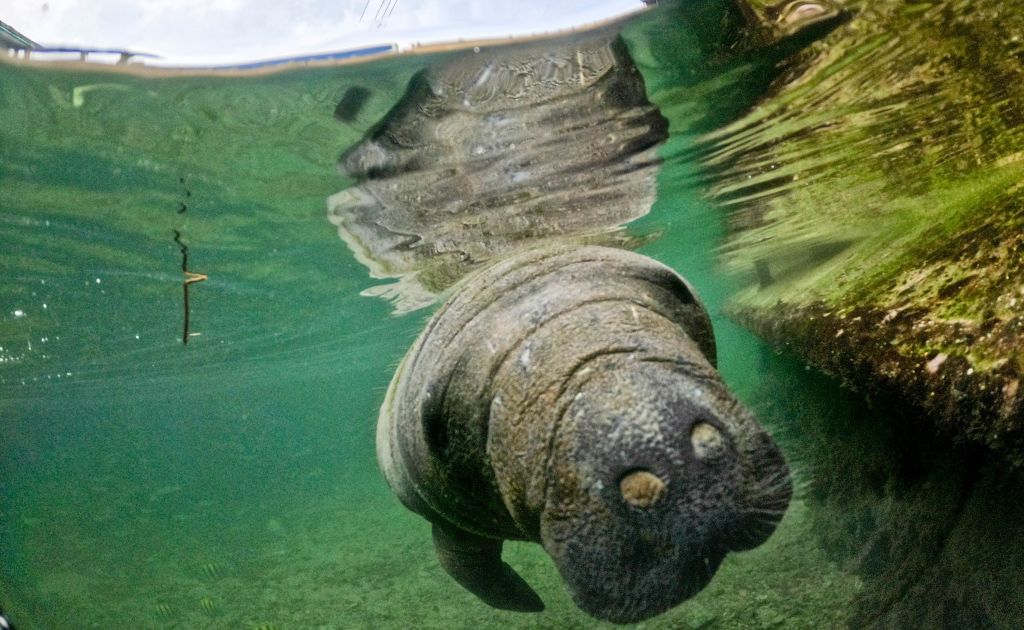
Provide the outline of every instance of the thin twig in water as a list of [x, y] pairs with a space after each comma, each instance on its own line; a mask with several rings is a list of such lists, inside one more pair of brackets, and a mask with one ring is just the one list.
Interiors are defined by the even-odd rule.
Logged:
[[189, 285], [198, 282], [206, 281], [209, 278], [204, 274], [194, 273], [188, 269], [188, 248], [181, 240], [181, 233], [176, 228], [174, 231], [174, 242], [179, 245], [182, 258], [182, 271], [184, 276], [183, 285], [183, 327], [182, 342], [186, 346], [191, 335], [189, 328], [190, 320], [189, 291]]

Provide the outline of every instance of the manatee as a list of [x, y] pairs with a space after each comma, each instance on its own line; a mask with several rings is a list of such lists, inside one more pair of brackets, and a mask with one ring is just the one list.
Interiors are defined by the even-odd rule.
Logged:
[[529, 249], [501, 260], [463, 279], [427, 325], [399, 366], [382, 406], [377, 427], [377, 458], [387, 482], [403, 504], [432, 523], [434, 544], [441, 565], [457, 582], [493, 607], [523, 611], [542, 610], [541, 598], [501, 557], [503, 540], [536, 541], [549, 553], [578, 606], [594, 617], [619, 623], [639, 621], [662, 613], [697, 593], [709, 582], [727, 552], [753, 548], [769, 538], [786, 509], [792, 492], [787, 465], [774, 442], [726, 387], [716, 369], [715, 343], [708, 313], [686, 281], [671, 269], [640, 254], [608, 247], [556, 245]]

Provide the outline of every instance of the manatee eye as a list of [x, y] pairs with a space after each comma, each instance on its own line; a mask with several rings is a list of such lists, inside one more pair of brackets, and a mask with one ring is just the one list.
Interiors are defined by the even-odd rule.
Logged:
[[698, 422], [692, 427], [690, 439], [696, 457], [700, 459], [708, 459], [717, 457], [723, 453], [725, 449], [725, 442], [719, 430], [712, 425], [706, 422]]
[[622, 477], [619, 484], [623, 499], [632, 506], [640, 508], [646, 508], [655, 504], [663, 498], [667, 489], [664, 481], [649, 471], [642, 469], [635, 469]]

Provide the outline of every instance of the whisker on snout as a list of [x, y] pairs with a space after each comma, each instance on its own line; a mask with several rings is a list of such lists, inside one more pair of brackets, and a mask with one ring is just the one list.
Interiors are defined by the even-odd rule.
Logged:
[[788, 486], [791, 482], [790, 474], [785, 470], [778, 470], [759, 480], [759, 485], [766, 488], [784, 486]]
[[786, 511], [785, 507], [779, 508], [769, 508], [759, 506], [757, 507], [745, 509], [745, 515], [757, 517], [759, 516], [774, 517], [781, 517]]

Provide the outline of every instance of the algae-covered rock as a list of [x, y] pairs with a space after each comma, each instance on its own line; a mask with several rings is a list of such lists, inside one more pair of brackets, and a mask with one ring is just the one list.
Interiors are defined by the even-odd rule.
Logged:
[[1024, 389], [1020, 388], [1024, 367], [1024, 184], [1024, 11], [1005, 2], [849, 3], [853, 19], [790, 61], [790, 68], [761, 104], [745, 118], [706, 139], [714, 145], [705, 163], [716, 179], [711, 194], [729, 210], [729, 237], [722, 251], [723, 263], [746, 286], [733, 300], [732, 314], [763, 336], [870, 395], [893, 397], [946, 433], [999, 449], [1024, 464]]

